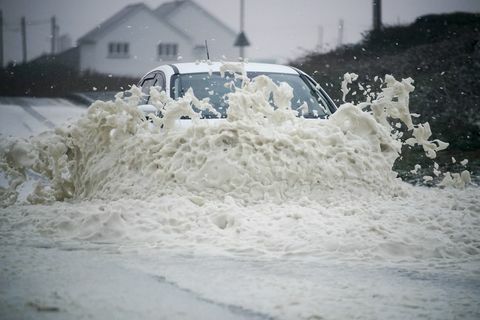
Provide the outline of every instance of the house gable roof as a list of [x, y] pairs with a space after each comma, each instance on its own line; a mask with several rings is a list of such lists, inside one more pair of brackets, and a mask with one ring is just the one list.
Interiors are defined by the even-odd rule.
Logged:
[[145, 4], [141, 3], [136, 4], [128, 5], [112, 16], [97, 26], [79, 39], [78, 42], [81, 43], [92, 42], [107, 30], [112, 28], [132, 14], [143, 9], [148, 9]]
[[[136, 4], [128, 5], [99, 25], [80, 38], [79, 37], [78, 43], [90, 43], [95, 42], [96, 39], [109, 30], [113, 28], [122, 22], [126, 19], [131, 15], [139, 11], [144, 10], [150, 13], [153, 13], [152, 10], [143, 3], [138, 3]], [[170, 23], [165, 19], [158, 19], [172, 29], [180, 35], [189, 40], [192, 38], [186, 34], [186, 33]], [[158, 15], [152, 14], [157, 18], [158, 18]]]
[[159, 17], [164, 18], [181, 6], [185, 4], [185, 0], [175, 0], [177, 1], [167, 2], [162, 4], [156, 9], [154, 11]]
[[154, 13], [160, 18], [167, 20], [174, 12], [183, 7], [187, 5], [191, 5], [208, 17], [211, 20], [231, 34], [234, 37], [237, 33], [228, 26], [223, 22], [192, 0], [173, 0], [175, 1], [168, 2], [161, 4], [158, 8], [154, 10]]

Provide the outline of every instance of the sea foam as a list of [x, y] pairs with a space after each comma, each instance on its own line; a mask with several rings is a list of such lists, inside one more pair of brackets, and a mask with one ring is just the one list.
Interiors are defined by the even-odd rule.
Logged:
[[[415, 124], [409, 111], [409, 95], [414, 89], [412, 79], [397, 80], [386, 75], [382, 90], [375, 98], [359, 104], [345, 103], [327, 119], [303, 119], [291, 107], [292, 89], [285, 83], [277, 84], [264, 75], [248, 80], [241, 76], [244, 84], [228, 94], [227, 119], [203, 120], [198, 110], [212, 109], [207, 100], [198, 100], [190, 89], [182, 99], [172, 100], [163, 92], [152, 89], [150, 102], [164, 115], [147, 121], [137, 107], [141, 100], [141, 91], [136, 87], [117, 95], [114, 101], [98, 101], [91, 105], [86, 115], [71, 125], [26, 140], [17, 138], [2, 138], [0, 148], [0, 167], [10, 183], [1, 190], [3, 227], [8, 229], [20, 221], [35, 225], [41, 231], [61, 238], [149, 245], [161, 248], [193, 248], [216, 252], [271, 254], [337, 254], [356, 257], [425, 258], [469, 257], [478, 255], [480, 247], [477, 237], [480, 219], [477, 187], [464, 189], [471, 183], [469, 173], [445, 174], [441, 188], [414, 187], [402, 181], [392, 169], [404, 145], [420, 145], [431, 159], [448, 144], [431, 138], [429, 124]], [[29, 171], [42, 175], [26, 198], [31, 205], [19, 204], [18, 190], [29, 178]], [[342, 87], [344, 94], [348, 94], [348, 84], [357, 78], [349, 75]], [[403, 140], [399, 127], [405, 128], [411, 137]]]

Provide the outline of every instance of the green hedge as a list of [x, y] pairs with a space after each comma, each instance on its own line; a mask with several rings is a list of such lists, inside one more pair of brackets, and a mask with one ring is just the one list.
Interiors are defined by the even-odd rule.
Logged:
[[[339, 103], [342, 96], [340, 89], [340, 83], [345, 72], [354, 72], [360, 75], [360, 82], [371, 83], [374, 76], [382, 77], [386, 74], [391, 74], [397, 78], [413, 77], [416, 88], [411, 97], [411, 111], [422, 115], [419, 121], [429, 121], [436, 137], [451, 143], [452, 147], [459, 150], [480, 150], [480, 18], [480, 14], [455, 13], [444, 15], [430, 15], [419, 18], [412, 24], [405, 26], [391, 26], [377, 32], [370, 32], [364, 35], [364, 40], [355, 45], [345, 46], [333, 51], [323, 54], [313, 52], [290, 63], [311, 74], [333, 97]], [[359, 99], [358, 95], [348, 97], [347, 101]]]

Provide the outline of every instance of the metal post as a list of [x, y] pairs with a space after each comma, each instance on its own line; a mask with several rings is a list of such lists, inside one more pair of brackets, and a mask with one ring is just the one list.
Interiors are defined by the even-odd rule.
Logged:
[[[240, 5], [240, 32], [244, 32], [244, 13], [245, 5], [244, 0], [241, 0]], [[244, 59], [244, 47], [242, 44], [239, 48], [239, 53], [241, 58]]]
[[56, 20], [55, 16], [52, 16], [51, 21], [51, 54], [54, 55], [56, 51], [56, 35], [57, 31]]
[[240, 30], [241, 32], [244, 31], [244, 13], [245, 5], [244, 0], [241, 0], [241, 5], [240, 12], [241, 16], [240, 17]]
[[377, 31], [381, 29], [382, 27], [382, 19], [381, 15], [382, 11], [381, 6], [381, 0], [373, 0], [373, 29]]
[[318, 26], [318, 35], [317, 50], [320, 54], [321, 53], [323, 52], [324, 40], [324, 30], [322, 25]]
[[339, 20], [338, 28], [338, 32], [337, 45], [338, 47], [342, 46], [343, 42], [344, 26], [344, 20], [342, 19]]
[[3, 13], [1, 9], [0, 12], [0, 69], [3, 68], [4, 64], [3, 47]]
[[249, 41], [248, 40], [244, 31], [244, 23], [245, 9], [245, 5], [244, 0], [240, 0], [240, 31], [234, 43], [234, 46], [238, 46], [239, 48], [240, 59], [244, 59], [245, 55], [245, 47], [250, 45]]
[[21, 19], [21, 28], [22, 46], [22, 53], [23, 63], [26, 63], [27, 61], [27, 48], [26, 29], [26, 21], [24, 16], [22, 16]]

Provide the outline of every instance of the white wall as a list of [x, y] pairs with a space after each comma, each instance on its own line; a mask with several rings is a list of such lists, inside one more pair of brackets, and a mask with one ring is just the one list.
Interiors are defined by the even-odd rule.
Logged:
[[80, 69], [81, 71], [90, 70], [95, 70], [95, 44], [88, 43], [84, 43], [80, 45]]
[[[157, 45], [161, 42], [178, 43], [178, 49], [179, 55], [183, 56], [184, 60], [192, 60], [192, 45], [191, 41], [181, 36], [170, 27], [159, 20], [150, 11], [142, 10], [130, 16], [124, 21], [113, 29], [105, 31], [97, 40], [93, 50], [89, 50], [87, 45], [81, 45], [81, 66], [82, 70], [90, 69], [101, 73], [117, 75], [140, 76], [144, 74], [149, 70], [161, 64], [176, 62], [176, 57], [171, 61], [163, 61], [158, 58], [157, 53]], [[129, 43], [129, 58], [108, 58], [108, 44], [112, 42], [125, 42]]]
[[218, 23], [196, 8], [196, 6], [187, 2], [187, 3], [174, 12], [174, 13], [168, 20], [177, 27], [185, 32], [194, 39], [193, 44], [196, 45], [204, 45], [204, 41], [207, 40], [209, 48], [211, 60], [217, 60], [222, 59], [222, 55], [224, 55], [230, 60], [237, 60], [239, 53], [238, 48], [233, 46], [237, 34], [229, 32]]

